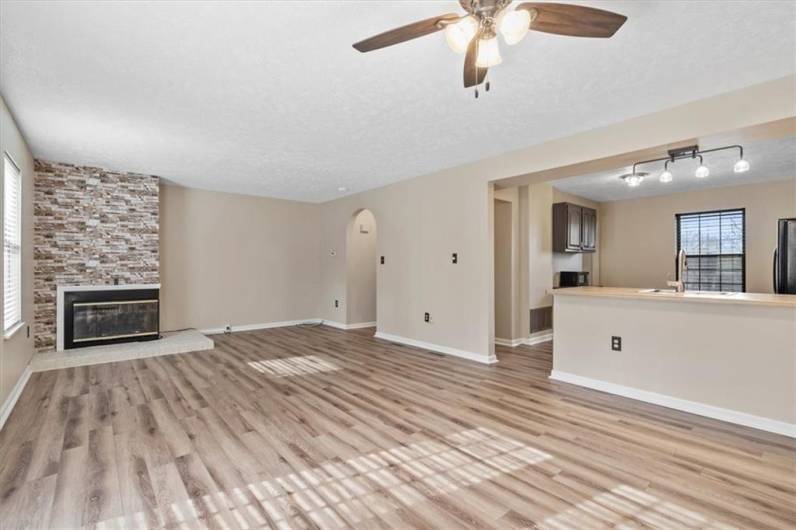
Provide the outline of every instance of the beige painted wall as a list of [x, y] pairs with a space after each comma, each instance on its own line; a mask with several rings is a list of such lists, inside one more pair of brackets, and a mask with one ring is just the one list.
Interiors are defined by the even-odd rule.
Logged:
[[[0, 97], [0, 152], [9, 154], [21, 170], [22, 182], [22, 313], [27, 326], [33, 324], [33, 184], [34, 168], [33, 159], [28, 147], [2, 97]], [[33, 338], [27, 336], [27, 328], [23, 327], [8, 339], [0, 339], [0, 407], [18, 382], [33, 353]], [[2, 203], [4, 186], [0, 185], [0, 206]], [[3, 310], [3, 303], [0, 299], [0, 316]], [[4, 173], [2, 161], [0, 161], [0, 172]], [[0, 215], [0, 234], [3, 220]], [[4, 265], [0, 259], [0, 272]], [[5, 174], [0, 184], [5, 182]]]
[[347, 317], [345, 324], [355, 324], [375, 322], [377, 318], [376, 296], [377, 276], [377, 224], [375, 218], [370, 210], [363, 210], [356, 215], [348, 229], [346, 252], [347, 264], [347, 297], [342, 301], [345, 305]]
[[553, 285], [554, 272], [553, 267], [554, 255], [552, 251], [552, 209], [554, 190], [550, 183], [543, 182], [534, 184], [528, 186], [529, 252], [529, 309], [552, 306], [552, 297], [548, 294]]
[[[554, 354], [554, 378], [560, 372], [771, 419], [796, 425], [796, 357], [793, 352], [796, 339], [795, 313], [792, 308], [682, 301], [643, 300], [572, 296], [557, 296], [555, 301]], [[611, 351], [611, 335], [622, 336], [622, 352]]]
[[[600, 285], [600, 246], [598, 243], [596, 252], [590, 253], [574, 253], [570, 254], [562, 253], [553, 253], [553, 270], [554, 276], [553, 285], [559, 286], [559, 273], [562, 271], [588, 271], [590, 274], [590, 285]], [[554, 187], [553, 192], [553, 203], [566, 202], [591, 208], [597, 211], [597, 236], [599, 243], [600, 225], [599, 217], [600, 211], [600, 203], [561, 191]]]
[[166, 185], [161, 187], [161, 217], [160, 238], [162, 295], [161, 324], [164, 330], [194, 327], [202, 329], [255, 324], [314, 318], [318, 314], [320, 226], [319, 207], [314, 204], [197, 190]]
[[[493, 347], [489, 330], [492, 325], [491, 295], [493, 288], [491, 242], [491, 196], [487, 185], [474, 170], [459, 170], [407, 181], [322, 204], [321, 211], [322, 284], [320, 294], [322, 305], [320, 318], [341, 321], [330, 301], [344, 297], [346, 272], [344, 249], [346, 228], [352, 214], [363, 208], [371, 209], [378, 223], [378, 255], [385, 257], [385, 265], [379, 265], [377, 284], [378, 332], [468, 351], [486, 358]], [[452, 252], [459, 254], [459, 264], [451, 264]], [[424, 312], [430, 312], [432, 322], [424, 323]]]
[[776, 222], [779, 218], [796, 217], [796, 177], [788, 180], [758, 184], [722, 187], [655, 197], [602, 203], [600, 219], [602, 228], [600, 235], [602, 283], [607, 286], [640, 287], [666, 287], [667, 279], [674, 279], [674, 258], [676, 251], [676, 229], [675, 214], [688, 212], [737, 208], [746, 208], [746, 279], [748, 292], [772, 292], [772, 252], [776, 245]]
[[513, 231], [512, 214], [513, 206], [511, 202], [495, 199], [494, 204], [494, 291], [495, 307], [495, 337], [503, 339], [513, 339], [514, 304], [513, 285], [513, 248]]

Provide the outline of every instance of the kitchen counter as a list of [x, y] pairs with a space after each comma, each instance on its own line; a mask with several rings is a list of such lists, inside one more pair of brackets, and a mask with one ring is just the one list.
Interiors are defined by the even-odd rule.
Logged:
[[682, 301], [708, 303], [737, 304], [744, 304], [791, 308], [796, 309], [796, 295], [756, 293], [732, 293], [722, 294], [704, 291], [687, 291], [683, 293], [669, 292], [654, 292], [650, 289], [608, 287], [589, 287], [560, 288], [550, 290], [549, 293], [555, 296], [582, 296], [650, 300]]
[[796, 299], [795, 295], [649, 292], [635, 288], [574, 287], [554, 290], [553, 339], [553, 370], [550, 377], [555, 380], [588, 387], [747, 426], [796, 437]]

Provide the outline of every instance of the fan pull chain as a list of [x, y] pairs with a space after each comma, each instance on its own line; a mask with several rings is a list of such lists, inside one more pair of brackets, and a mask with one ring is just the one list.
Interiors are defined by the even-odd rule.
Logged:
[[[486, 76], [484, 86], [484, 91], [489, 93], [491, 86], [490, 82], [488, 78], [489, 74], [489, 71]], [[477, 85], [474, 90], [474, 94], [476, 99], [480, 98], [479, 97], [479, 91]]]
[[476, 38], [476, 49], [475, 51], [476, 55], [476, 59], [474, 67], [475, 73], [475, 83], [474, 93], [475, 99], [479, 99], [479, 94], [477, 81], [478, 77], [478, 71], [477, 58], [479, 54], [480, 41], [479, 37], [481, 33], [481, 30], [483, 22], [479, 22], [479, 32], [472, 38]]

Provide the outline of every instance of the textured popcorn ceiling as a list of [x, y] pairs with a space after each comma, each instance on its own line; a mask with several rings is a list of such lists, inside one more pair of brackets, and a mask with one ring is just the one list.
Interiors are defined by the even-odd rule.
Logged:
[[351, 49], [352, 42], [403, 23], [458, 9], [457, 2], [261, 2], [257, 3], [155, 2], [2, 2], [0, 17], [0, 89], [37, 157], [158, 175], [185, 186], [320, 202], [339, 196], [339, 185], [356, 192], [468, 162], [790, 74], [795, 71], [796, 27], [793, 2], [691, 1], [594, 1], [586, 3], [629, 15], [628, 23], [610, 40], [579, 39], [532, 33], [516, 47], [503, 46], [504, 64], [492, 69], [493, 91], [477, 100], [461, 86], [462, 57], [447, 50], [442, 33], [365, 55]]

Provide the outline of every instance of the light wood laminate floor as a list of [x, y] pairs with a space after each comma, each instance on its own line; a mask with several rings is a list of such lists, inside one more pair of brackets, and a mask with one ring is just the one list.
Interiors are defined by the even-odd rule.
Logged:
[[217, 336], [215, 350], [35, 373], [0, 435], [0, 526], [4, 528], [338, 528], [598, 528], [611, 526], [677, 528], [793, 528], [796, 523], [796, 444], [790, 439], [550, 381], [551, 345], [498, 349], [499, 364], [487, 366], [375, 340], [371, 330], [341, 331], [325, 327], [296, 327]]

